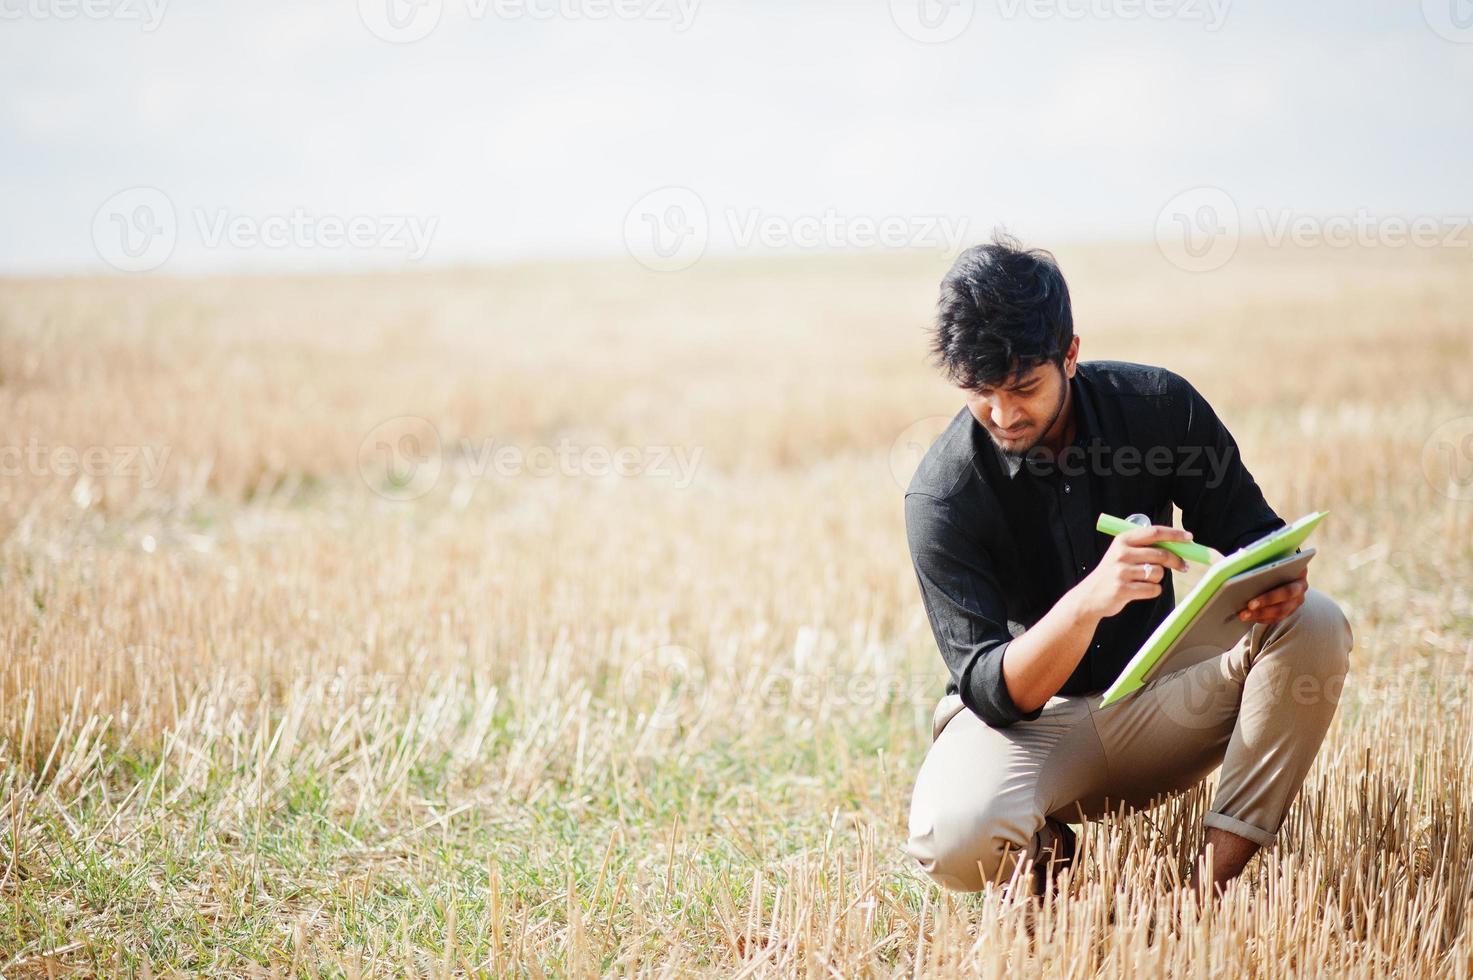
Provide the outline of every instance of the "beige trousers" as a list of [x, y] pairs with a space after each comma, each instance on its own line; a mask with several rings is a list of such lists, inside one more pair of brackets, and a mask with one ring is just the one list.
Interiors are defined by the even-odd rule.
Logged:
[[1100, 817], [1120, 807], [1149, 807], [1198, 783], [1220, 765], [1223, 771], [1206, 823], [1266, 846], [1272, 845], [1287, 810], [1303, 782], [1336, 710], [1353, 640], [1348, 621], [1332, 599], [1311, 588], [1299, 610], [1273, 626], [1255, 625], [1235, 647], [1158, 678], [1124, 699], [1101, 709], [1102, 694], [1053, 697], [1037, 719], [999, 729], [988, 726], [951, 694], [940, 699], [933, 717], [933, 739], [918, 775], [911, 806], [906, 850], [933, 880], [949, 889], [975, 891], [990, 881], [1007, 881], [1017, 860], [1031, 860], [1038, 852], [1046, 817], [1069, 822]]

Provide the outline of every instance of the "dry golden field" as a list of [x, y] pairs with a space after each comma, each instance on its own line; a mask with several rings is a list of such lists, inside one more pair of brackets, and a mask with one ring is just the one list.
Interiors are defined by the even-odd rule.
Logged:
[[997, 892], [958, 896], [931, 885], [901, 852], [910, 787], [946, 675], [922, 611], [902, 532], [901, 488], [929, 438], [962, 403], [924, 361], [925, 333], [945, 259], [934, 255], [715, 260], [666, 276], [620, 261], [328, 278], [0, 280], [0, 965], [3, 976], [192, 974], [581, 976], [605, 974], [840, 977], [918, 975], [1473, 975], [1473, 690], [1473, 276], [1465, 250], [1244, 248], [1224, 270], [1198, 276], [1172, 269], [1151, 246], [1059, 247], [1087, 357], [1150, 361], [1181, 371], [1211, 399], [1282, 516], [1329, 508], [1310, 579], [1348, 609], [1356, 637], [1352, 671], [1331, 735], [1273, 853], [1258, 858], [1220, 906], [1203, 910], [1174, 886], [1190, 862], [1203, 795], [1090, 827], [1067, 894], [1035, 912]]

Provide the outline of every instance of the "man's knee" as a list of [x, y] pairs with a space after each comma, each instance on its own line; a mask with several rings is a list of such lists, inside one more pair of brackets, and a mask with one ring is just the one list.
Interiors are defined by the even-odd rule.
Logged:
[[1032, 807], [1020, 806], [1000, 795], [979, 807], [939, 804], [931, 805], [913, 804], [906, 850], [933, 881], [951, 890], [978, 891], [990, 881], [1006, 882], [1010, 878], [1015, 860], [1026, 851], [1033, 837], [1043, 824], [1043, 816]]
[[1353, 646], [1353, 633], [1348, 620], [1338, 603], [1326, 594], [1311, 588], [1306, 592], [1305, 601], [1296, 613], [1300, 620], [1296, 628], [1306, 634], [1304, 646], [1321, 657], [1331, 672], [1346, 673], [1349, 665], [1349, 654]]
[[1332, 702], [1338, 701], [1349, 666], [1349, 657], [1353, 644], [1353, 635], [1349, 622], [1338, 604], [1326, 594], [1312, 588], [1307, 591], [1303, 604], [1281, 625], [1281, 629], [1272, 642], [1287, 652], [1295, 667], [1288, 682], [1300, 689], [1287, 691], [1290, 697], [1302, 700], [1323, 695]]

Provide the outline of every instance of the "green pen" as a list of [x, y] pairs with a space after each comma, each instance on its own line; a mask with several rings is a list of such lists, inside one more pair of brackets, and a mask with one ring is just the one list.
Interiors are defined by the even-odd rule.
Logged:
[[[1185, 559], [1207, 565], [1211, 565], [1215, 559], [1210, 549], [1203, 545], [1193, 542], [1166, 541], [1153, 544], [1152, 547], [1158, 547]], [[1103, 513], [1099, 516], [1096, 527], [1099, 531], [1115, 536], [1143, 527], [1151, 526], [1150, 518], [1137, 513], [1127, 520]]]

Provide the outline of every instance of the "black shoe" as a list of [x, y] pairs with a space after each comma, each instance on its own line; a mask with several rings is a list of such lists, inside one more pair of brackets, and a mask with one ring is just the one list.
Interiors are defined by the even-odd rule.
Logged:
[[1043, 829], [1039, 832], [1040, 846], [1032, 870], [1032, 894], [1041, 898], [1056, 891], [1058, 876], [1067, 868], [1072, 866], [1077, 852], [1077, 835], [1066, 823], [1047, 818]]

